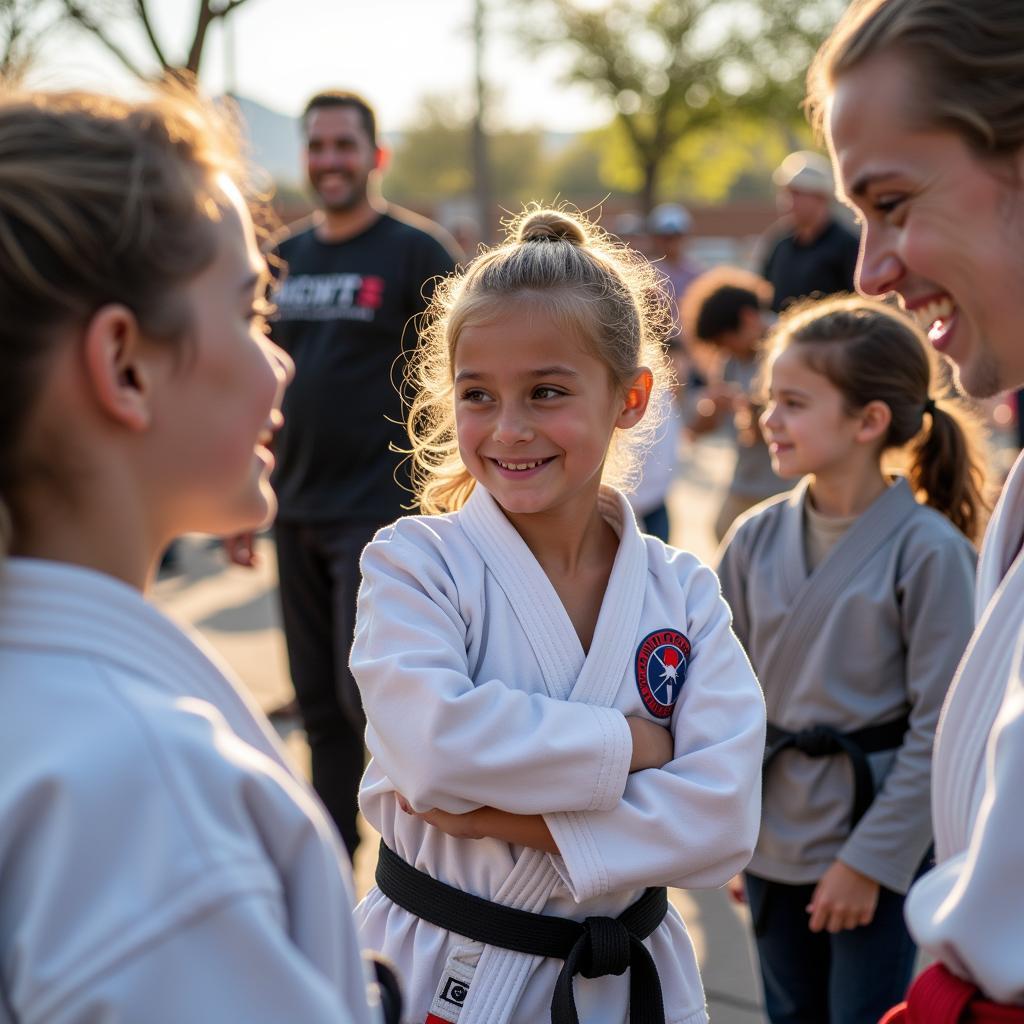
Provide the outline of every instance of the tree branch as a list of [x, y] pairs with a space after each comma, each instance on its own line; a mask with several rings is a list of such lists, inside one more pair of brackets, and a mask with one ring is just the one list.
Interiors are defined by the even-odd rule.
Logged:
[[170, 65], [157, 38], [147, 9], [146, 0], [135, 0], [136, 9], [143, 27], [154, 53], [162, 68], [168, 69]]
[[214, 9], [212, 0], [201, 0], [197, 18], [195, 34], [193, 38], [185, 68], [194, 75], [198, 73], [207, 34], [212, 23], [216, 20], [225, 18], [248, 0], [228, 0], [222, 7]]
[[63, 0], [64, 11], [69, 19], [77, 23], [92, 34], [132, 73], [141, 79], [148, 77], [141, 69], [113, 39], [109, 37], [99, 24], [89, 16], [88, 12], [74, 0]]

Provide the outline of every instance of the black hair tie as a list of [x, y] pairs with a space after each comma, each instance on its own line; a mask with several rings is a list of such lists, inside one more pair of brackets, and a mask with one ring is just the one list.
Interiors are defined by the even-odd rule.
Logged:
[[937, 409], [936, 403], [932, 397], [928, 396], [926, 399], [923, 412], [932, 414], [934, 416]]

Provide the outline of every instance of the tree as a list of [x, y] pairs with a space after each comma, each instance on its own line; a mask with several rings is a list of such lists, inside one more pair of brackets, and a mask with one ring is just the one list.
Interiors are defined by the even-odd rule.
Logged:
[[27, 72], [36, 55], [37, 48], [49, 23], [40, 21], [37, 0], [0, 0], [0, 83], [9, 86], [17, 85]]
[[553, 201], [556, 196], [566, 200], [583, 209], [600, 200], [617, 186], [610, 181], [606, 172], [606, 155], [613, 146], [610, 136], [617, 130], [613, 124], [577, 135], [559, 151], [551, 156], [539, 170], [539, 190], [535, 198]]
[[733, 88], [742, 91], [744, 110], [755, 116], [770, 117], [791, 133], [792, 148], [806, 140], [806, 124], [802, 110], [807, 70], [816, 51], [847, 6], [847, 0], [759, 0], [748, 5], [748, 16], [740, 20], [742, 35], [742, 65], [733, 67]]
[[141, 30], [151, 54], [163, 75], [191, 80], [198, 76], [204, 49], [210, 29], [214, 23], [226, 18], [248, 0], [199, 0], [191, 42], [183, 59], [174, 59], [158, 36], [153, 16], [156, 0], [61, 0], [64, 17], [93, 36], [131, 72], [141, 78], [150, 78], [150, 73], [132, 57], [111, 33], [111, 25], [118, 21], [131, 21]]
[[739, 114], [765, 115], [770, 109], [795, 125], [800, 113], [795, 98], [810, 54], [828, 26], [828, 15], [842, 0], [609, 0], [584, 6], [577, 0], [519, 0], [524, 19], [518, 34], [534, 53], [553, 46], [571, 55], [566, 80], [586, 85], [612, 103], [630, 167], [621, 176], [633, 180], [643, 212], [649, 212], [655, 202], [666, 161], [683, 140], [724, 124]]
[[[435, 95], [423, 97], [412, 123], [405, 130], [393, 153], [384, 183], [386, 193], [397, 201], [420, 205], [471, 195], [474, 190], [472, 150], [472, 112], [461, 107], [457, 97]], [[535, 195], [542, 160], [540, 132], [490, 130], [488, 141], [492, 165], [493, 188], [497, 201], [509, 207]]]

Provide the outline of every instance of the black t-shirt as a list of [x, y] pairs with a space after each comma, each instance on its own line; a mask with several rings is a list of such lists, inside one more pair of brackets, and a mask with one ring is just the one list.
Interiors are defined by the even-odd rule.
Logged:
[[796, 299], [852, 291], [859, 244], [857, 237], [835, 221], [830, 221], [825, 230], [811, 244], [800, 244], [791, 233], [785, 233], [772, 247], [763, 267], [763, 276], [774, 286], [773, 310], [779, 312]]
[[435, 225], [404, 214], [384, 214], [360, 235], [335, 243], [320, 241], [312, 228], [290, 235], [277, 248], [288, 268], [273, 298], [278, 308], [272, 323], [272, 339], [292, 356], [297, 369], [283, 400], [284, 425], [275, 442], [276, 469], [273, 478], [282, 520], [305, 522], [360, 518], [386, 522], [398, 516], [411, 497], [399, 467], [403, 457], [389, 450], [391, 444], [408, 447], [399, 392], [404, 361], [400, 356], [416, 344], [414, 317], [424, 310], [436, 276], [448, 274], [455, 264]]

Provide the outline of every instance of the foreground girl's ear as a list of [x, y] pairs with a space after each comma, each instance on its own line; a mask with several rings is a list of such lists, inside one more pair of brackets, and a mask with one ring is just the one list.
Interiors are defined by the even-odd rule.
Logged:
[[653, 374], [647, 367], [641, 367], [631, 384], [627, 387], [623, 408], [615, 425], [621, 428], [632, 427], [641, 420], [646, 411], [653, 386]]
[[888, 404], [880, 400], [873, 400], [863, 407], [857, 414], [860, 424], [857, 434], [857, 440], [862, 442], [871, 443], [882, 440], [886, 435], [892, 421], [892, 412]]
[[106, 416], [131, 430], [142, 431], [148, 427], [151, 420], [149, 376], [142, 359], [142, 341], [137, 320], [133, 312], [122, 304], [112, 303], [97, 309], [86, 325], [83, 340], [83, 349], [88, 385], [98, 406]]

